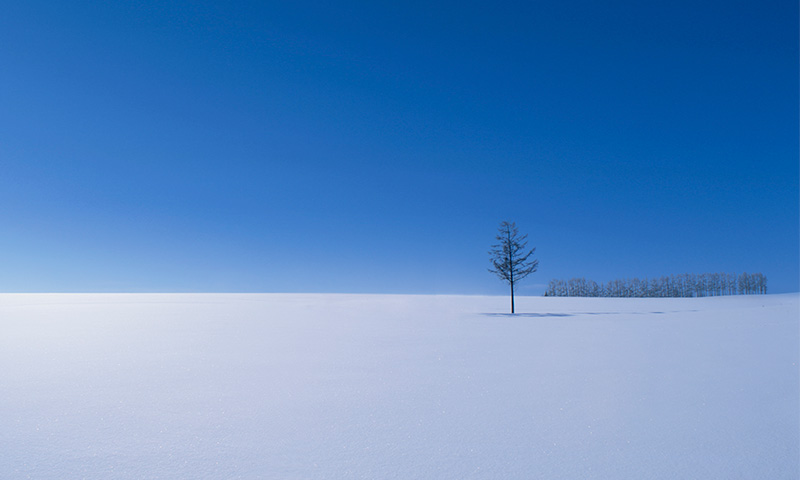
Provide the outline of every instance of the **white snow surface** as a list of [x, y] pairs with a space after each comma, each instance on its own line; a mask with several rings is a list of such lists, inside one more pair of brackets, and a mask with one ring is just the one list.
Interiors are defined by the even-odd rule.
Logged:
[[0, 294], [0, 479], [252, 479], [578, 479], [611, 478], [796, 479], [800, 470], [799, 306], [797, 294], [689, 299], [592, 299], [519, 297], [517, 316], [507, 315], [507, 297], [455, 296], [259, 294]]

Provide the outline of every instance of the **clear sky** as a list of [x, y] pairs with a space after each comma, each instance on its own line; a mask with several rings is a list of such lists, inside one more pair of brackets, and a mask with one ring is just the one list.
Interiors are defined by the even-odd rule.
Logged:
[[4, 2], [0, 35], [0, 292], [200, 291], [505, 294], [507, 288], [489, 272], [488, 250], [501, 220], [515, 221], [537, 249], [540, 268], [520, 286], [519, 294], [540, 294], [549, 279], [582, 276], [599, 281], [680, 273], [763, 272], [773, 293], [799, 290], [798, 4], [790, 0], [701, 1], [393, 2], [47, 1]]

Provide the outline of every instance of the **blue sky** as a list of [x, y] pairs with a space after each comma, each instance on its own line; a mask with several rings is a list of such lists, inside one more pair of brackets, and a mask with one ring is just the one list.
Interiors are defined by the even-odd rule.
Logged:
[[488, 272], [488, 255], [499, 221], [515, 221], [536, 248], [541, 267], [519, 289], [520, 294], [540, 294], [549, 279], [582, 276], [600, 281], [691, 272], [763, 272], [773, 293], [799, 290], [798, 7], [793, 1], [658, 2], [570, 0], [562, 2], [189, 2], [6, 2], [0, 27], [0, 292], [200, 291], [504, 294], [507, 288]]

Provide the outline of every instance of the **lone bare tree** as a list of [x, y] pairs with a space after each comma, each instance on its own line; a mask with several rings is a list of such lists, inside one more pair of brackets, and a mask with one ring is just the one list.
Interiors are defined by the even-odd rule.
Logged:
[[499, 243], [492, 246], [489, 252], [491, 262], [493, 266], [489, 271], [496, 274], [499, 278], [510, 285], [511, 303], [511, 314], [515, 313], [514, 298], [515, 284], [537, 270], [538, 260], [530, 258], [536, 249], [527, 250], [527, 235], [520, 235], [514, 222], [504, 222], [500, 224], [496, 238]]

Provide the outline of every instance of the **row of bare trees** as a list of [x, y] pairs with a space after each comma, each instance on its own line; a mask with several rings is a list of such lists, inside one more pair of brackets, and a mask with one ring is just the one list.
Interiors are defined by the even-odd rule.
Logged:
[[767, 294], [767, 278], [761, 273], [750, 274], [744, 272], [738, 276], [734, 273], [708, 273], [704, 274], [682, 274], [642, 280], [638, 278], [608, 281], [605, 285], [583, 278], [575, 278], [568, 280], [551, 280], [545, 292], [544, 296], [601, 297], [695, 297], [752, 294]]

